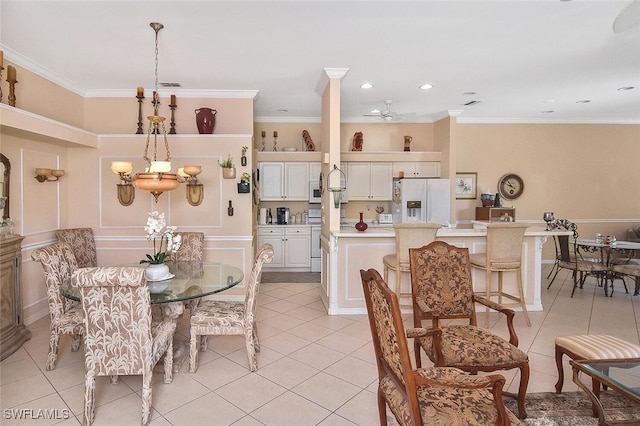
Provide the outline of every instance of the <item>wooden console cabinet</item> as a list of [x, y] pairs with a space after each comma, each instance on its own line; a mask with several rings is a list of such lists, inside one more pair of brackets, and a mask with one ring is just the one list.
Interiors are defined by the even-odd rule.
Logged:
[[31, 333], [24, 327], [23, 320], [21, 286], [21, 243], [24, 237], [17, 235], [6, 238], [0, 239], [0, 360], [3, 360], [20, 348], [24, 342], [30, 339]]
[[515, 208], [491, 207], [476, 207], [476, 215], [475, 219], [478, 220], [495, 221], [500, 220], [500, 217], [507, 213], [514, 221], [516, 218]]

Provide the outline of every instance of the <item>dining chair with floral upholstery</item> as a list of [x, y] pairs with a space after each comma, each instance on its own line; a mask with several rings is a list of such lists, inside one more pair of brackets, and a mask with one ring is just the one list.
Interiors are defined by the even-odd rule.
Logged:
[[502, 389], [505, 383], [505, 378], [498, 374], [481, 376], [468, 374], [459, 369], [450, 367], [412, 368], [406, 337], [432, 336], [439, 334], [441, 330], [417, 328], [407, 330], [406, 336], [397, 295], [391, 291], [375, 269], [360, 270], [366, 303], [379, 377], [378, 390], [378, 406], [380, 425], [387, 426], [387, 404], [400, 426], [439, 425], [518, 425], [522, 423], [505, 406], [502, 399]]
[[80, 289], [85, 319], [85, 401], [83, 425], [89, 425], [93, 422], [95, 414], [95, 376], [142, 375], [142, 425], [149, 423], [152, 398], [152, 369], [164, 355], [164, 383], [171, 383], [173, 363], [173, 337], [176, 325], [174, 321], [161, 321], [152, 326], [149, 289], [144, 278], [144, 269], [135, 267], [97, 267], [77, 269], [72, 276], [72, 284]]
[[191, 261], [199, 261], [203, 260], [203, 255], [204, 233], [200, 232], [176, 232], [174, 237], [181, 237], [181, 244], [178, 250], [170, 255], [172, 260]]
[[75, 257], [70, 246], [64, 242], [51, 245], [33, 250], [31, 258], [43, 266], [45, 282], [47, 289], [47, 297], [50, 316], [50, 334], [49, 351], [46, 364], [46, 371], [55, 369], [58, 353], [59, 344], [61, 335], [68, 334], [73, 336], [72, 351], [78, 351], [81, 341], [81, 337], [84, 333], [84, 316], [82, 308], [78, 302], [73, 302], [63, 296], [61, 290], [64, 281], [69, 279], [74, 271], [78, 268]]
[[[503, 392], [504, 395], [517, 399], [518, 414], [521, 419], [526, 418], [525, 399], [530, 373], [528, 355], [518, 348], [518, 339], [513, 324], [514, 311], [473, 293], [471, 270], [468, 249], [454, 246], [442, 241], [436, 241], [422, 247], [410, 249], [410, 258], [412, 283], [414, 327], [423, 327], [423, 321], [431, 321], [427, 329], [442, 330], [440, 335], [420, 337], [414, 341], [414, 347], [416, 366], [421, 367], [421, 350], [425, 352], [431, 361], [437, 366], [455, 367], [471, 373], [507, 370], [516, 368], [520, 370], [520, 382], [517, 394]], [[509, 341], [477, 326], [476, 303], [497, 311], [505, 315], [510, 338]], [[456, 319], [455, 323], [441, 324], [441, 320]]]
[[[270, 263], [273, 259], [273, 247], [269, 244], [264, 244], [257, 252], [249, 279], [244, 302], [211, 300], [204, 300], [193, 310], [190, 320], [190, 372], [195, 373], [198, 368], [198, 349], [203, 352], [207, 350], [207, 335], [244, 335], [250, 370], [257, 371], [258, 367], [256, 355], [260, 350], [255, 313], [263, 263]], [[200, 348], [198, 348], [198, 339], [200, 339]]]
[[65, 242], [70, 246], [77, 260], [78, 267], [93, 267], [97, 266], [97, 257], [96, 248], [93, 230], [90, 228], [71, 228], [69, 229], [62, 229], [56, 230], [56, 236], [60, 242]]

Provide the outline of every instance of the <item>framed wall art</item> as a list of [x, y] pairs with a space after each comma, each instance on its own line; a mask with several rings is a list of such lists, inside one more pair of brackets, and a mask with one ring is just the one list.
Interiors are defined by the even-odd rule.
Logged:
[[456, 199], [477, 199], [477, 173], [473, 172], [462, 172], [460, 173], [456, 173], [455, 189]]

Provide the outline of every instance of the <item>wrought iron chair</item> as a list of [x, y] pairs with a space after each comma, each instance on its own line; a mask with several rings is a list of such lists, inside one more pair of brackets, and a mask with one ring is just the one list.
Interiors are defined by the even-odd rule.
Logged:
[[61, 287], [64, 281], [70, 278], [73, 272], [78, 268], [75, 257], [70, 246], [65, 243], [58, 243], [34, 250], [31, 255], [33, 260], [41, 263], [44, 273], [50, 317], [50, 334], [49, 351], [46, 364], [46, 371], [55, 369], [56, 365], [60, 336], [64, 334], [73, 335], [72, 351], [78, 351], [81, 341], [81, 337], [84, 333], [84, 314], [80, 305], [76, 302], [72, 302], [64, 297], [61, 292]]
[[72, 284], [80, 289], [86, 321], [85, 354], [85, 403], [83, 424], [89, 425], [93, 422], [95, 414], [95, 376], [142, 375], [142, 424], [146, 425], [149, 421], [152, 397], [152, 369], [164, 355], [164, 383], [171, 383], [173, 363], [173, 336], [177, 325], [172, 320], [155, 323], [152, 327], [149, 289], [144, 278], [144, 269], [133, 267], [80, 268], [72, 276]]
[[[411, 275], [413, 294], [414, 327], [422, 327], [425, 320], [432, 321], [428, 330], [441, 330], [441, 335], [420, 337], [414, 341], [416, 365], [421, 366], [421, 348], [436, 366], [454, 367], [473, 373], [481, 371], [490, 372], [518, 368], [520, 372], [520, 381], [518, 394], [504, 392], [505, 396], [516, 398], [520, 419], [526, 418], [525, 399], [530, 372], [527, 354], [518, 348], [518, 339], [513, 324], [514, 311], [473, 293], [470, 263], [468, 249], [456, 247], [441, 241], [435, 241], [426, 246], [410, 250]], [[510, 337], [508, 341], [478, 326], [475, 311], [475, 302], [505, 315]], [[464, 320], [465, 324], [458, 321], [454, 324], [441, 326], [441, 321], [450, 319]]]
[[[440, 367], [412, 369], [411, 362], [397, 295], [391, 291], [375, 269], [360, 270], [379, 375], [378, 392], [378, 406], [380, 425], [387, 426], [386, 406], [388, 405], [399, 424], [404, 426], [429, 425], [493, 425], [522, 424], [504, 405], [502, 399], [502, 389], [505, 383], [505, 378], [499, 374], [483, 376], [469, 375], [456, 368]], [[439, 336], [441, 330], [435, 329], [428, 331], [422, 328], [407, 329], [407, 337], [432, 336]]]

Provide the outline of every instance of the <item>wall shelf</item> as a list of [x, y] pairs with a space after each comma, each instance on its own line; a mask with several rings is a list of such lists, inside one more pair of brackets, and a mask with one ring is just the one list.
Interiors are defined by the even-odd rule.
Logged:
[[54, 120], [17, 108], [8, 106], [4, 104], [0, 104], [0, 127], [3, 134], [14, 135], [20, 137], [27, 137], [34, 140], [70, 147], [86, 147], [97, 148], [98, 144], [98, 135], [76, 127]]

